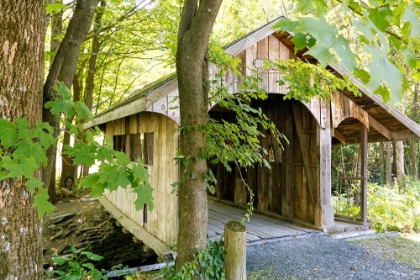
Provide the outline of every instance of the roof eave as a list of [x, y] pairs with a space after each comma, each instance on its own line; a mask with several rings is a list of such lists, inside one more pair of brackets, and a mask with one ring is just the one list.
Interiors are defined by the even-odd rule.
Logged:
[[[361, 81], [357, 79], [346, 70], [343, 66], [339, 65], [329, 65], [331, 68], [342, 76], [346, 76], [351, 79], [353, 83], [357, 85], [360, 91], [369, 98], [381, 107], [387, 111], [416, 135], [417, 138], [420, 138], [420, 129], [419, 125], [407, 117], [397, 109], [383, 102], [382, 98], [378, 95], [373, 94]], [[401, 139], [392, 139], [395, 140], [403, 140]], [[415, 137], [410, 137], [411, 140]]]

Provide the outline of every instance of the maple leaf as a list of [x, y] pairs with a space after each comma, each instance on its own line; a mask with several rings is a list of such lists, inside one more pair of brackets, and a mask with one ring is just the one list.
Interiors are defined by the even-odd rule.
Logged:
[[100, 183], [98, 182], [100, 178], [100, 175], [96, 173], [86, 176], [81, 182], [81, 186], [86, 189], [89, 188], [91, 188], [91, 197], [98, 197], [102, 196], [103, 193], [106, 186], [106, 184]]
[[130, 186], [130, 182], [128, 179], [129, 173], [125, 171], [124, 167], [102, 164], [99, 169], [99, 172], [97, 173], [100, 177], [97, 182], [106, 185], [107, 189], [111, 191], [117, 190], [120, 185], [122, 188], [126, 188], [129, 184]]
[[2, 167], [8, 171], [6, 178], [20, 178], [24, 177], [29, 178], [33, 176], [33, 174], [39, 167], [34, 157], [27, 157], [29, 158], [24, 157], [20, 158], [19, 161], [13, 159], [7, 156], [2, 158]]
[[0, 118], [0, 144], [6, 149], [7, 149], [15, 144], [17, 138], [17, 134], [16, 125], [13, 123], [2, 118]]
[[43, 187], [42, 186], [42, 182], [39, 180], [35, 178], [30, 178], [25, 184], [28, 188], [30, 192], [32, 192], [37, 188]]
[[17, 158], [22, 161], [25, 158], [33, 157], [38, 165], [41, 163], [45, 166], [47, 163], [48, 158], [47, 158], [45, 150], [44, 150], [39, 142], [25, 141], [23, 143], [23, 141], [16, 144], [17, 148], [13, 155]]
[[45, 188], [39, 188], [37, 193], [34, 198], [33, 207], [36, 207], [39, 217], [42, 219], [44, 215], [48, 213], [52, 213], [54, 209], [54, 205], [51, 204], [48, 200], [49, 196], [48, 194], [48, 190]]
[[145, 184], [140, 184], [137, 186], [132, 188], [132, 192], [138, 195], [134, 203], [136, 208], [136, 210], [141, 210], [144, 204], [147, 204], [148, 206], [149, 211], [152, 211], [154, 207], [153, 200], [153, 189], [147, 181], [143, 183]]

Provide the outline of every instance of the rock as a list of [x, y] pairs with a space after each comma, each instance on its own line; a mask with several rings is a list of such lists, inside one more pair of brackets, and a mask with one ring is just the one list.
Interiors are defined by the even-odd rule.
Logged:
[[66, 254], [71, 253], [71, 249], [70, 245], [66, 244], [58, 253], [58, 255]]
[[67, 237], [68, 236], [76, 230], [70, 230], [66, 231], [63, 235], [63, 237]]
[[67, 229], [71, 231], [73, 231], [78, 228], [78, 225], [74, 223], [72, 223], [68, 225]]
[[55, 230], [57, 226], [54, 224], [52, 224], [48, 226], [48, 230], [49, 229], [53, 231]]
[[55, 235], [50, 238], [50, 240], [53, 240], [62, 236], [64, 232], [62, 229], [58, 231]]
[[50, 223], [55, 224], [59, 223], [63, 221], [65, 221], [75, 216], [77, 214], [75, 213], [70, 213], [62, 215], [61, 215], [54, 217], [50, 218]]

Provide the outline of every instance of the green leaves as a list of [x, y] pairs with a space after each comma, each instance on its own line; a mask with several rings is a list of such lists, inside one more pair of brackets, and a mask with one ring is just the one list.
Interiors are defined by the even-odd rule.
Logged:
[[[63, 83], [59, 83], [55, 88], [58, 96], [55, 100], [47, 103], [46, 107], [51, 108], [54, 114], [60, 114], [64, 113], [65, 117], [64, 123], [67, 130], [72, 132], [75, 137], [74, 147], [66, 146], [65, 153], [74, 158], [74, 164], [84, 164], [91, 166], [98, 161], [102, 162], [98, 173], [89, 175], [80, 182], [84, 188], [91, 188], [92, 197], [98, 197], [102, 195], [105, 189], [115, 190], [120, 186], [125, 188], [131, 184], [134, 192], [138, 194], [136, 206], [148, 204], [149, 209], [153, 209], [152, 189], [148, 181], [149, 175], [147, 170], [139, 163], [133, 165], [133, 169], [129, 169], [130, 159], [126, 154], [112, 150], [112, 141], [107, 137], [104, 145], [99, 144], [95, 139], [95, 134], [100, 130], [84, 132], [81, 125], [73, 125], [70, 120], [73, 116], [80, 120], [89, 120], [92, 116], [88, 108], [81, 102], [71, 102], [71, 91]], [[52, 212], [53, 206], [48, 201], [48, 191], [42, 187], [42, 182], [33, 175], [43, 165], [47, 164], [46, 150], [56, 141], [53, 136], [53, 128], [47, 123], [39, 122], [34, 127], [25, 119], [18, 119], [13, 123], [4, 119], [0, 119], [0, 180], [11, 178], [23, 179], [23, 183], [27, 186], [29, 191], [35, 194], [33, 207], [37, 207], [38, 214], [41, 218], [47, 213]], [[82, 142], [77, 136], [83, 136], [85, 132], [87, 143]]]
[[301, 17], [298, 21], [292, 21], [288, 19], [282, 20], [274, 26], [275, 29], [286, 30], [295, 33], [296, 39], [291, 39], [296, 45], [295, 52], [306, 47], [310, 48], [307, 54], [311, 55], [317, 59], [322, 67], [325, 67], [330, 64], [339, 64], [338, 56], [341, 60], [341, 64], [349, 70], [354, 71], [356, 64], [356, 56], [350, 51], [349, 41], [339, 34], [337, 28], [333, 25], [329, 24], [324, 18]]
[[5, 149], [7, 149], [12, 146], [15, 142], [17, 138], [17, 132], [16, 125], [13, 123], [2, 118], [0, 118], [0, 145]]
[[48, 14], [57, 13], [64, 9], [68, 8], [67, 7], [65, 4], [58, 2], [56, 3], [51, 3], [47, 4], [46, 9], [46, 13]]
[[48, 194], [48, 190], [45, 188], [38, 188], [38, 193], [35, 195], [34, 200], [33, 207], [37, 208], [38, 215], [39, 215], [41, 219], [45, 214], [50, 213], [54, 210], [54, 206], [48, 201], [49, 196]]
[[[325, 67], [329, 64], [341, 64], [351, 73], [364, 82], [371, 91], [381, 95], [385, 102], [390, 101], [394, 103], [401, 100], [404, 92], [410, 90], [410, 85], [407, 77], [415, 81], [420, 80], [420, 75], [417, 75], [417, 63], [420, 50], [419, 38], [420, 34], [420, 4], [415, 1], [400, 0], [380, 2], [371, 0], [366, 3], [350, 0], [340, 1], [343, 14], [335, 15], [334, 18], [342, 20], [344, 26], [339, 31], [337, 23], [331, 24], [327, 22], [329, 10], [337, 12], [335, 8], [329, 9], [324, 8], [327, 2], [322, 0], [312, 1], [298, 0], [297, 10], [304, 15], [293, 21], [287, 19], [280, 22], [273, 28], [290, 32], [294, 34], [295, 51], [308, 48], [307, 54], [317, 59], [321, 67]], [[349, 37], [353, 42], [354, 49], [350, 48]], [[408, 65], [411, 73], [406, 77]], [[346, 38], [343, 34], [347, 34]]]

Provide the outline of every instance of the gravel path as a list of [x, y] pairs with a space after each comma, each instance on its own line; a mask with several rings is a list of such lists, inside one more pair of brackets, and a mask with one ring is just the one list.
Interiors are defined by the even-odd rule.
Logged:
[[308, 233], [294, 237], [287, 237], [275, 240], [264, 241], [248, 244], [247, 249], [247, 271], [249, 280], [260, 279], [357, 279], [379, 280], [392, 279], [420, 279], [420, 270], [414, 268], [410, 266], [382, 260], [373, 255], [367, 253], [366, 249], [364, 249], [346, 241], [333, 239], [328, 235], [321, 233]]

